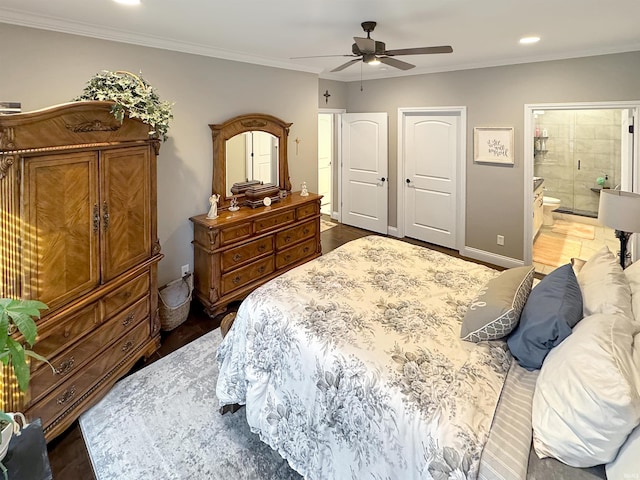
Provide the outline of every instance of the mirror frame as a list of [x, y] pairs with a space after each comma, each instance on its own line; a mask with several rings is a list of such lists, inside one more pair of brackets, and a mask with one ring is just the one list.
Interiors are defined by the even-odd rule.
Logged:
[[[228, 208], [232, 197], [227, 195], [226, 174], [226, 141], [234, 136], [245, 132], [258, 130], [272, 134], [279, 139], [278, 154], [278, 164], [279, 186], [281, 190], [291, 191], [291, 183], [289, 174], [287, 150], [289, 130], [292, 124], [271, 115], [258, 113], [252, 113], [235, 117], [220, 124], [209, 124], [212, 133], [213, 147], [213, 168], [212, 193], [220, 193], [220, 199], [217, 208], [224, 209]], [[238, 200], [241, 204], [245, 194], [237, 194]]]

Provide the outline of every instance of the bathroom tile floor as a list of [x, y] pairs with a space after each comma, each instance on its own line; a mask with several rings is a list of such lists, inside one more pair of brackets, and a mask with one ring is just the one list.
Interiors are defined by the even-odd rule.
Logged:
[[[598, 223], [598, 219], [554, 212], [554, 218], [557, 223], [553, 226], [542, 226], [534, 241], [533, 248], [533, 258], [539, 260], [545, 260], [545, 264], [541, 261], [533, 261], [536, 273], [548, 274], [556, 268], [569, 262], [572, 256], [587, 260], [604, 245], [608, 246], [611, 251], [617, 254], [620, 244], [613, 230]], [[586, 226], [593, 226], [594, 238], [589, 238], [591, 229]]]

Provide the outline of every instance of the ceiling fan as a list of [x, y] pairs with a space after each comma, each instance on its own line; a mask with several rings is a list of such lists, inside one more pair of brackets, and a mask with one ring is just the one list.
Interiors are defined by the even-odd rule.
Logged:
[[296, 58], [310, 58], [340, 56], [351, 57], [356, 57], [347, 62], [331, 70], [331, 72], [338, 72], [352, 65], [361, 61], [374, 65], [381, 63], [403, 70], [408, 70], [416, 66], [392, 57], [406, 55], [453, 53], [452, 46], [441, 46], [410, 48], [405, 49], [387, 50], [384, 42], [374, 40], [370, 36], [377, 24], [375, 21], [366, 21], [361, 24], [363, 29], [367, 34], [366, 38], [358, 37], [354, 37], [355, 42], [352, 46], [352, 54], [340, 55], [327, 55], [312, 57], [293, 57]]

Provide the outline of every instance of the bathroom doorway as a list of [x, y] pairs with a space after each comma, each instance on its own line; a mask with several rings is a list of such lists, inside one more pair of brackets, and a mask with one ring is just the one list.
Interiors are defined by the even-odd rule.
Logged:
[[633, 121], [638, 109], [638, 104], [603, 104], [528, 105], [525, 111], [525, 154], [528, 164], [528, 189], [533, 192], [530, 204], [531, 231], [525, 246], [525, 257], [530, 259], [539, 273], [547, 274], [574, 257], [587, 259], [605, 244], [615, 253], [620, 247], [613, 230], [599, 224], [597, 220], [600, 191], [604, 188], [616, 188], [627, 191], [638, 191], [633, 177], [634, 149]]

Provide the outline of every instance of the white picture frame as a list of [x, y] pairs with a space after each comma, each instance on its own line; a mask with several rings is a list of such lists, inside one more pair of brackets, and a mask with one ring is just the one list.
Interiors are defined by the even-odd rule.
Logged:
[[479, 163], [484, 163], [514, 165], [514, 127], [474, 127], [474, 162]]

